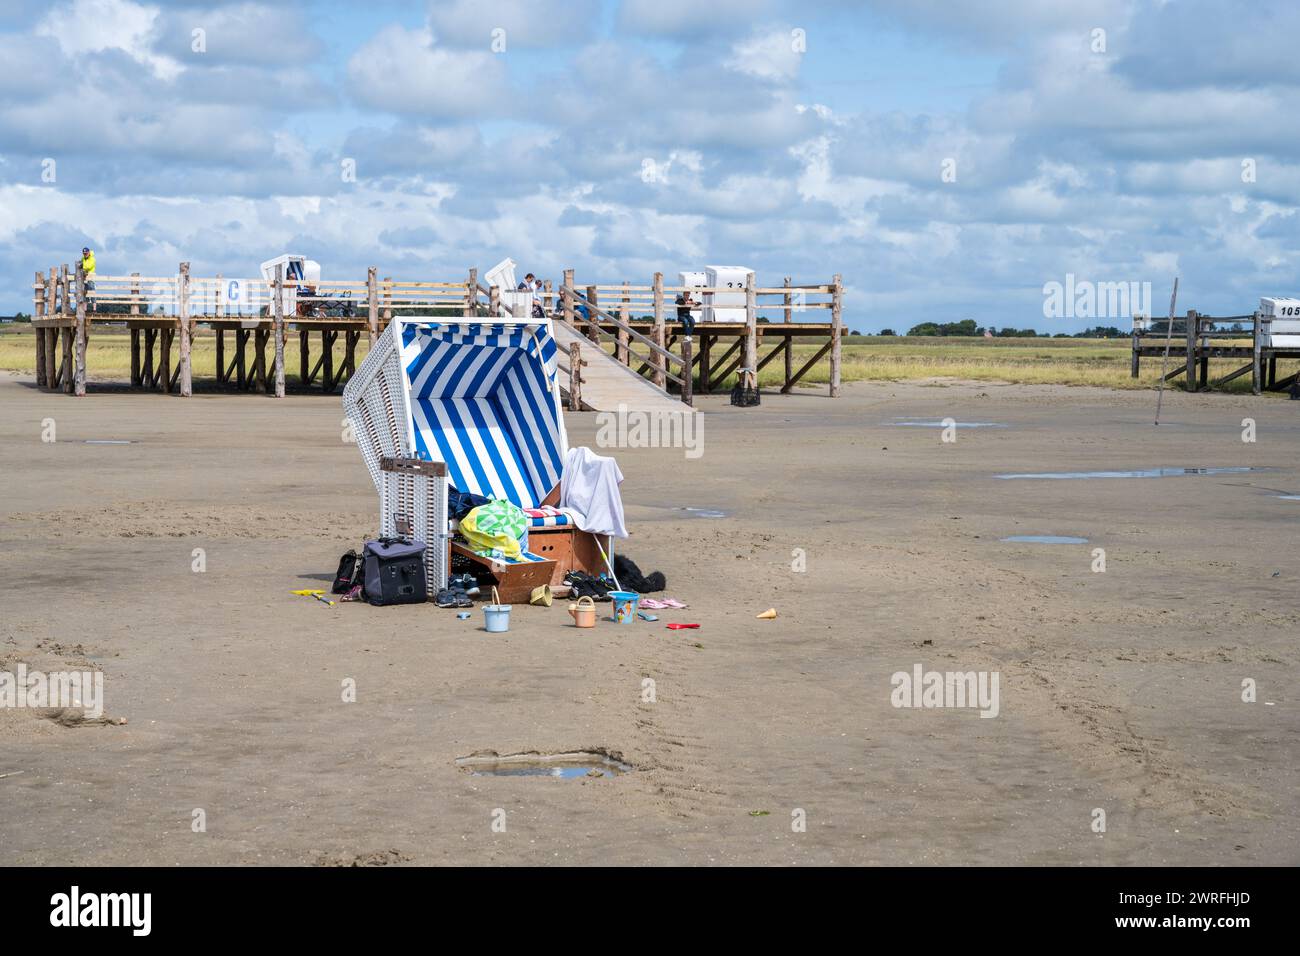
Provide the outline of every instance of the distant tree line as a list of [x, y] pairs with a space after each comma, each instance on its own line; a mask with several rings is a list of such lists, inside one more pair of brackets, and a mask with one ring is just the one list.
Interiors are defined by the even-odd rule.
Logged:
[[[982, 337], [987, 333], [994, 338], [1126, 338], [1129, 334], [1113, 326], [1096, 326], [1073, 334], [1061, 332], [1053, 334], [1039, 333], [1032, 328], [1020, 329], [1012, 327], [979, 327], [974, 320], [967, 319], [962, 321], [944, 323], [924, 322], [910, 328], [906, 335], [918, 337]], [[893, 328], [884, 328], [879, 334], [884, 337], [898, 335]]]

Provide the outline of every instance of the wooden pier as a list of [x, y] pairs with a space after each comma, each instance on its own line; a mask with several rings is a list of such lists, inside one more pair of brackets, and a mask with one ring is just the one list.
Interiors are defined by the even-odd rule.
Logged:
[[[109, 329], [127, 330], [131, 338], [130, 386], [184, 396], [193, 394], [192, 347], [199, 334], [215, 338], [216, 386], [285, 395], [285, 346], [291, 333], [298, 336], [298, 386], [333, 393], [355, 372], [363, 334], [370, 346], [395, 315], [506, 316], [500, 288], [482, 286], [475, 269], [458, 282], [395, 281], [370, 268], [365, 281], [319, 281], [309, 287], [278, 274], [276, 280], [191, 276], [189, 263], [181, 263], [175, 277], [87, 275], [66, 265], [35, 274], [32, 298], [38, 386], [84, 396], [89, 382], [87, 341]], [[760, 370], [783, 358], [782, 393], [788, 393], [811, 369], [830, 356], [829, 396], [839, 396], [843, 287], [839, 275], [822, 284], [758, 287], [751, 272], [743, 289], [665, 286], [660, 272], [647, 284], [576, 284], [573, 270], [566, 270], [558, 286], [547, 280], [540, 295], [545, 313], [570, 332], [561, 362], [571, 407], [592, 409], [593, 386], [583, 392], [583, 368], [610, 362], [689, 406], [696, 391], [708, 394], [732, 374], [753, 388]], [[688, 289], [695, 296], [744, 293], [743, 322], [696, 322], [693, 338], [676, 318], [675, 296]], [[797, 338], [821, 345], [812, 357], [795, 369], [793, 349]], [[823, 309], [827, 322], [802, 322], [797, 316]]]
[[[1178, 363], [1164, 375], [1166, 381], [1182, 376], [1187, 391], [1206, 391], [1250, 373], [1253, 393], [1258, 395], [1265, 391], [1284, 391], [1297, 384], [1298, 374], [1290, 374], [1278, 380], [1278, 360], [1300, 360], [1300, 345], [1274, 345], [1270, 327], [1272, 319], [1257, 312], [1251, 315], [1216, 317], [1189, 311], [1184, 318], [1174, 318], [1170, 327], [1169, 320], [1135, 320], [1131, 346], [1131, 377], [1138, 377], [1142, 357], [1163, 359], [1167, 348], [1171, 359]], [[1209, 359], [1233, 359], [1244, 363], [1211, 383], [1209, 375]]]

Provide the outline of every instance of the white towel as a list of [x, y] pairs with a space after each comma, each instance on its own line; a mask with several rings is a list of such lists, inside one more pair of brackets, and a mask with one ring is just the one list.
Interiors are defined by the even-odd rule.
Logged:
[[573, 511], [578, 528], [585, 531], [622, 538], [627, 538], [619, 484], [624, 478], [614, 458], [597, 455], [587, 447], [569, 448], [566, 455], [561, 480], [560, 507]]

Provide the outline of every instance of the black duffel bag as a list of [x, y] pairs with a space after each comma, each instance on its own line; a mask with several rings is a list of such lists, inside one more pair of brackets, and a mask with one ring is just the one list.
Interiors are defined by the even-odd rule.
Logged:
[[381, 606], [399, 604], [422, 603], [427, 600], [426, 575], [424, 564], [425, 546], [424, 542], [390, 538], [381, 538], [366, 542], [363, 556], [364, 572], [364, 590], [367, 601], [372, 605]]

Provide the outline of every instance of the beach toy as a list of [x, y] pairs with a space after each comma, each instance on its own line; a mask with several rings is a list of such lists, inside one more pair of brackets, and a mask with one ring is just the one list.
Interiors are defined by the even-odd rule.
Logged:
[[657, 615], [649, 614], [643, 611], [638, 610], [637, 615], [639, 618], [648, 622], [655, 622], [659, 619]]
[[757, 615], [757, 619], [769, 620], [776, 619], [778, 615], [775, 608], [771, 608]]
[[322, 596], [325, 592], [318, 589], [299, 589], [291, 591], [294, 595], [303, 596], [309, 596], [320, 602], [332, 607], [337, 603], [327, 599]]
[[588, 595], [579, 598], [577, 602], [570, 603], [567, 610], [574, 619], [575, 626], [581, 628], [591, 628], [595, 626], [596, 620], [596, 612], [594, 599]]
[[613, 603], [613, 620], [621, 624], [634, 623], [637, 618], [637, 607], [640, 596], [637, 592], [611, 591], [607, 593]]
[[466, 620], [470, 618], [471, 614], [467, 611], [458, 612], [457, 617], [460, 620]]
[[701, 625], [697, 623], [683, 623], [673, 622], [666, 625], [667, 629], [677, 630], [688, 629], [698, 629]]
[[553, 599], [553, 593], [549, 584], [545, 584], [537, 587], [532, 590], [530, 598], [530, 604], [537, 606], [551, 607]]
[[493, 604], [484, 606], [485, 618], [485, 627], [488, 632], [497, 633], [509, 631], [509, 616], [512, 606], [500, 604], [496, 587], [493, 586]]

